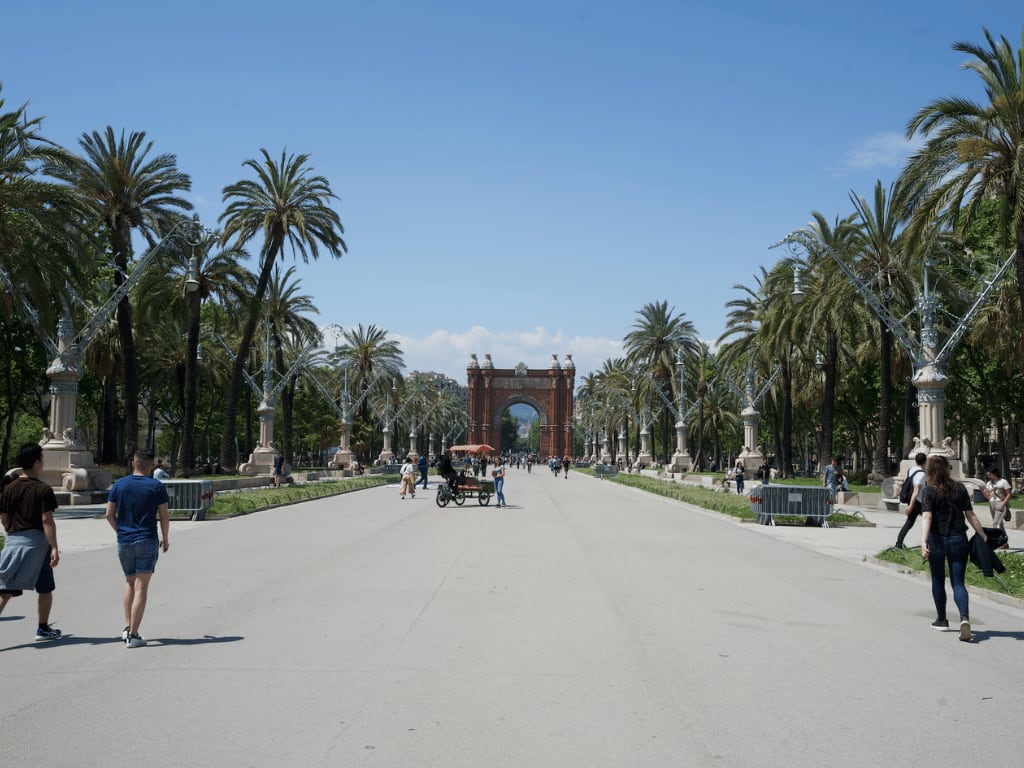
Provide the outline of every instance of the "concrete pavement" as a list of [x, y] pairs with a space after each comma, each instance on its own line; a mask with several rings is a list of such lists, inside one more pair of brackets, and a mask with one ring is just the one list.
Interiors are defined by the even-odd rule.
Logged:
[[933, 613], [928, 582], [879, 568], [864, 560], [895, 539], [898, 518], [872, 528], [759, 527], [577, 474], [563, 478], [512, 470], [507, 485], [508, 508], [435, 506], [432, 492], [401, 501], [395, 488], [378, 488], [222, 521], [173, 523], [170, 552], [160, 560], [142, 630], [150, 645], [129, 651], [119, 643], [121, 580], [109, 528], [101, 518], [59, 520], [63, 558], [53, 616], [69, 637], [54, 643], [32, 642], [31, 597], [19, 598], [0, 625], [0, 758], [12, 765], [43, 758], [50, 766], [438, 766], [442, 768], [524, 766], [903, 766], [908, 760], [1017, 765], [1011, 740], [990, 738], [992, 723], [1022, 721], [1024, 613], [971, 592], [976, 643], [927, 629]]

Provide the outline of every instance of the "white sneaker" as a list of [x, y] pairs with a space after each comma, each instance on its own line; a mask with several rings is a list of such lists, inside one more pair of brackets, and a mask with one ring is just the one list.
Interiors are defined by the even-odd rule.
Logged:
[[127, 641], [129, 637], [130, 631], [130, 626], [125, 626], [121, 634], [121, 641]]
[[133, 633], [126, 640], [126, 648], [134, 648], [141, 647], [146, 645], [146, 640], [137, 633]]

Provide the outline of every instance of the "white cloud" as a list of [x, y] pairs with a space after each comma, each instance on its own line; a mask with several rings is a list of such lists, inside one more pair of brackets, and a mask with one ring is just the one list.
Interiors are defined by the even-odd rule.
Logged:
[[567, 353], [572, 356], [577, 370], [577, 382], [586, 374], [600, 368], [607, 358], [622, 356], [622, 341], [618, 340], [582, 336], [568, 337], [560, 330], [552, 332], [539, 325], [531, 330], [511, 331], [492, 331], [477, 324], [461, 334], [438, 329], [422, 335], [392, 334], [402, 349], [407, 370], [432, 371], [442, 372], [462, 384], [466, 380], [466, 366], [473, 352], [482, 364], [485, 354], [489, 353], [496, 368], [513, 368], [522, 361], [531, 369], [548, 368], [552, 354], [557, 355], [560, 363], [565, 363]]
[[844, 169], [867, 170], [878, 168], [901, 168], [908, 157], [921, 146], [920, 139], [908, 140], [903, 134], [893, 131], [873, 135], [862, 140], [852, 149], [845, 153], [843, 165]]

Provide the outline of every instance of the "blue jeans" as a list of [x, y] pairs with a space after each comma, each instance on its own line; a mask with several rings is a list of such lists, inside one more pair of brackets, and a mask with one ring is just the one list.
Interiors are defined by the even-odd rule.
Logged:
[[945, 535], [930, 530], [927, 541], [930, 552], [928, 559], [932, 582], [932, 592], [938, 618], [946, 619], [945, 565], [948, 560], [950, 582], [952, 586], [954, 599], [962, 619], [969, 618], [969, 599], [965, 584], [965, 573], [968, 556], [968, 542], [965, 534], [957, 533]]
[[495, 479], [495, 490], [497, 498], [497, 504], [501, 506], [505, 506], [506, 502], [503, 492], [503, 487], [504, 479], [501, 477]]

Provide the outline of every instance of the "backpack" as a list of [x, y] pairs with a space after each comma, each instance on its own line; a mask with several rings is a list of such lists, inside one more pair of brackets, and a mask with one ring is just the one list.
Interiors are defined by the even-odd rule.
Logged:
[[912, 496], [913, 495], [914, 485], [913, 479], [916, 474], [924, 471], [920, 469], [915, 469], [905, 478], [900, 489], [899, 498], [900, 503], [909, 504]]

